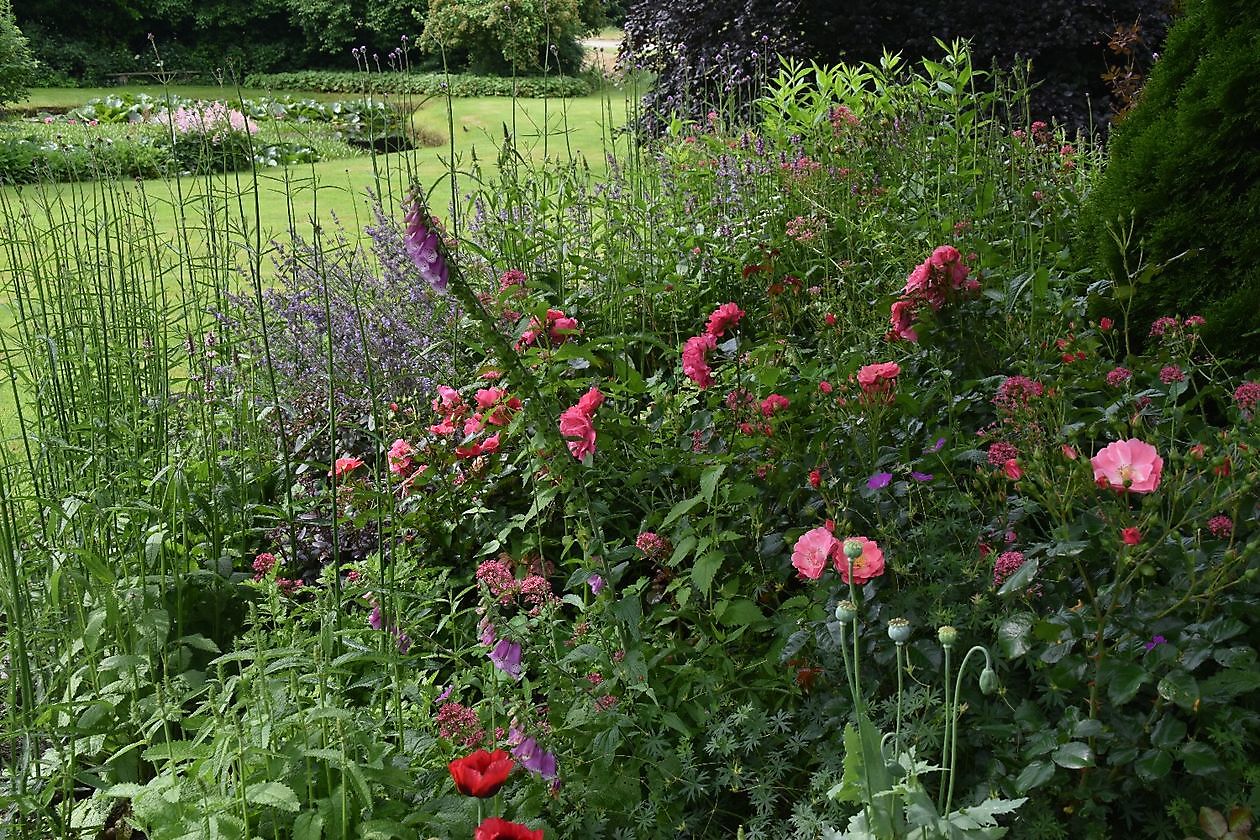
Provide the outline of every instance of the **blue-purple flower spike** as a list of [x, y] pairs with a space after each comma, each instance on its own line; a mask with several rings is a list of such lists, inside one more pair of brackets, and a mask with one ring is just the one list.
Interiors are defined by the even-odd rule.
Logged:
[[441, 241], [439, 232], [427, 212], [418, 192], [414, 192], [408, 203], [405, 217], [406, 227], [404, 241], [407, 254], [419, 270], [422, 278], [437, 292], [445, 294], [449, 278], [449, 266], [441, 251]]

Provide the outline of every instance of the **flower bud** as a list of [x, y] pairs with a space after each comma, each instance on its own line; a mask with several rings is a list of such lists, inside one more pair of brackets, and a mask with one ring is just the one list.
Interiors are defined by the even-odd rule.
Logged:
[[957, 640], [958, 634], [956, 628], [951, 625], [942, 625], [938, 630], [938, 640], [943, 647], [949, 649], [953, 647]]
[[861, 557], [863, 552], [863, 548], [862, 543], [854, 539], [847, 539], [843, 545], [843, 551], [845, 555], [849, 560], [854, 561]]
[[905, 618], [893, 618], [888, 623], [887, 630], [889, 637], [899, 646], [904, 644], [911, 637], [911, 625]]
[[835, 615], [838, 621], [847, 624], [853, 621], [856, 616], [856, 606], [852, 601], [844, 600], [838, 603], [835, 610]]
[[979, 686], [983, 694], [987, 695], [991, 695], [997, 690], [998, 684], [997, 676], [991, 667], [985, 667], [981, 673], [979, 680]]

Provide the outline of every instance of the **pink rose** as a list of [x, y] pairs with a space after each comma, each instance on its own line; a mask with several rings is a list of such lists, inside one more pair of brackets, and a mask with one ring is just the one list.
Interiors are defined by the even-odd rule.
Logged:
[[869, 397], [880, 396], [891, 397], [891, 392], [896, 382], [896, 378], [902, 370], [896, 362], [887, 362], [867, 365], [860, 368], [857, 374], [857, 379], [863, 393]]
[[1139, 493], [1152, 492], [1158, 488], [1162, 471], [1163, 461], [1154, 446], [1137, 439], [1112, 442], [1091, 458], [1096, 483], [1116, 489]]
[[715, 337], [708, 333], [687, 339], [682, 352], [683, 371], [686, 376], [691, 379], [701, 388], [706, 388], [713, 384], [712, 372], [707, 363], [707, 354], [718, 346]]
[[[862, 536], [846, 538], [845, 542], [854, 541], [862, 546], [862, 554], [852, 562], [852, 582], [856, 585], [862, 585], [874, 578], [882, 575], [885, 569], [884, 555], [876, 542]], [[842, 544], [838, 544], [833, 563], [845, 584], [850, 582], [850, 561], [842, 549]]]
[[727, 329], [732, 329], [737, 326], [740, 320], [745, 314], [734, 302], [728, 302], [720, 306], [709, 316], [706, 328], [707, 333], [715, 337], [721, 337]]
[[791, 563], [804, 578], [815, 580], [820, 577], [831, 555], [839, 549], [839, 542], [826, 527], [818, 527], [804, 533], [795, 543]]

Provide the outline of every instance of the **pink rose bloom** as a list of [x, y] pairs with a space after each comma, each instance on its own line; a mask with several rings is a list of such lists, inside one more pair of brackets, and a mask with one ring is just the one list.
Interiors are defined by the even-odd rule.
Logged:
[[485, 439], [480, 448], [481, 454], [492, 453], [498, 451], [500, 444], [500, 435], [496, 432], [495, 434]]
[[388, 452], [389, 469], [392, 473], [401, 475], [409, 471], [412, 466], [411, 456], [415, 453], [412, 445], [404, 439], [396, 439], [392, 444]]
[[894, 362], [887, 362], [867, 365], [860, 368], [857, 374], [857, 380], [863, 392], [868, 396], [884, 395], [891, 396], [891, 391], [901, 370], [898, 364]]
[[789, 400], [781, 395], [776, 393], [771, 395], [761, 402], [760, 408], [763, 416], [769, 417], [776, 413], [789, 407]]
[[605, 397], [597, 387], [593, 386], [579, 400], [577, 407], [583, 412], [590, 415], [603, 404]]
[[818, 527], [804, 533], [795, 544], [792, 555], [792, 564], [803, 577], [812, 580], [817, 580], [821, 575], [831, 555], [839, 550], [840, 545], [832, 533], [825, 527]]
[[733, 301], [720, 305], [709, 317], [706, 328], [707, 333], [715, 337], [721, 337], [726, 330], [735, 328], [745, 313]]
[[336, 459], [332, 470], [330, 470], [330, 475], [340, 477], [363, 465], [364, 462], [360, 459], [355, 457], [343, 457]]
[[479, 389], [475, 394], [475, 399], [479, 408], [484, 409], [489, 408], [501, 400], [505, 395], [505, 390], [498, 388], [492, 388], [490, 389]]
[[433, 400], [433, 410], [440, 413], [451, 413], [463, 407], [459, 392], [449, 386], [439, 385], [438, 390], [439, 396]]
[[915, 316], [914, 301], [907, 299], [901, 299], [891, 304], [890, 317], [891, 329], [889, 335], [890, 340], [903, 340], [913, 342], [918, 342], [917, 334], [913, 327]]
[[1162, 471], [1163, 461], [1154, 446], [1137, 439], [1112, 442], [1091, 458], [1095, 480], [1099, 485], [1139, 493], [1152, 492], [1158, 488]]
[[562, 412], [559, 421], [559, 429], [562, 435], [566, 439], [568, 448], [573, 457], [580, 460], [594, 453], [596, 448], [596, 436], [591, 413], [583, 410], [580, 405], [574, 405]]
[[[858, 542], [862, 547], [862, 554], [852, 562], [852, 582], [856, 585], [863, 585], [874, 578], [882, 575], [885, 569], [884, 555], [876, 542], [862, 536], [846, 538], [846, 543], [850, 540]], [[850, 560], [843, 552], [842, 545], [837, 540], [837, 548], [834, 555], [833, 564], [846, 584], [850, 582]]]
[[579, 327], [578, 321], [574, 318], [565, 316], [561, 310], [548, 310], [546, 315], [549, 334], [553, 344], [557, 346], [561, 344], [571, 335], [578, 331]]
[[707, 388], [713, 384], [712, 372], [707, 363], [707, 353], [716, 348], [716, 339], [712, 334], [707, 333], [687, 339], [682, 352], [683, 371], [686, 376], [691, 379], [701, 388]]

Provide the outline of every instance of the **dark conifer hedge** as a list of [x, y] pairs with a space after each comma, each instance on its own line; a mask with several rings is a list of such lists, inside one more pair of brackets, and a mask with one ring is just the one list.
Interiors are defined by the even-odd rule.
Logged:
[[[1162, 271], [1133, 285], [1129, 319], [1142, 331], [1159, 315], [1202, 314], [1209, 320], [1203, 334], [1216, 351], [1250, 363], [1260, 360], [1260, 79], [1256, 76], [1260, 51], [1260, 4], [1252, 0], [1190, 0], [1185, 14], [1170, 31], [1165, 50], [1136, 106], [1113, 133], [1109, 165], [1091, 200], [1087, 221], [1103, 267], [1115, 278], [1122, 295], [1128, 295], [1121, 250], [1108, 230], [1132, 223], [1131, 270], [1139, 247], [1148, 265], [1168, 264]], [[1119, 312], [1116, 300], [1103, 303]]]

